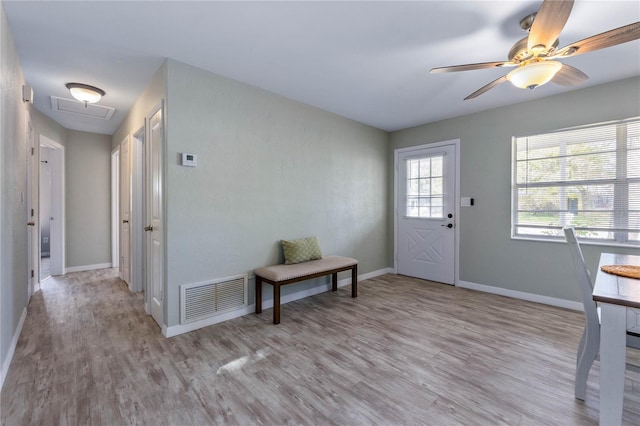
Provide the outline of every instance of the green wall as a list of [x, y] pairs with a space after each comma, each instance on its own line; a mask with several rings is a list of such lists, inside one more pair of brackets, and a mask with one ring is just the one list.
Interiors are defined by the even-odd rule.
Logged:
[[67, 139], [65, 144], [65, 218], [66, 268], [111, 264], [111, 259], [111, 163], [111, 136], [71, 130], [67, 130]]
[[[391, 177], [388, 159], [388, 134], [384, 132], [270, 93], [169, 59], [168, 66], [167, 168], [166, 172], [167, 326], [179, 323], [179, 285], [230, 276], [282, 261], [279, 239], [290, 239], [318, 235], [324, 254], [338, 254], [356, 258], [360, 261], [359, 274], [388, 268], [388, 182]], [[179, 155], [182, 151], [198, 155], [198, 167], [192, 168], [179, 166]], [[253, 286], [251, 282], [249, 300], [253, 304]]]
[[[461, 142], [460, 196], [469, 196], [475, 198], [475, 207], [461, 207], [457, 224], [460, 232], [460, 280], [473, 283], [568, 300], [579, 300], [567, 245], [560, 243], [512, 240], [510, 236], [511, 206], [511, 142], [513, 136], [533, 134], [562, 128], [640, 116], [640, 78], [633, 78], [541, 99], [403, 130], [392, 133], [389, 156], [393, 156], [394, 149], [459, 138]], [[638, 253], [638, 249], [625, 249], [613, 247], [588, 245], [583, 248], [584, 254], [592, 273], [596, 272], [600, 251]], [[394, 202], [391, 197], [387, 206], [392, 212]], [[389, 191], [393, 191], [393, 181], [388, 182]], [[393, 216], [387, 225], [393, 230]]]
[[25, 125], [27, 117], [27, 105], [22, 102], [22, 87], [25, 83], [20, 63], [2, 5], [0, 2], [0, 178], [0, 386], [9, 367], [9, 354], [13, 340], [17, 341], [16, 332], [19, 328], [20, 320], [28, 305], [27, 274], [26, 177], [26, 138]]

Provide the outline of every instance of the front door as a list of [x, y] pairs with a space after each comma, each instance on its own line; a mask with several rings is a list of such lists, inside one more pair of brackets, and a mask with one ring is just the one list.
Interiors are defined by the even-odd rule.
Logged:
[[147, 225], [145, 229], [147, 236], [147, 287], [151, 314], [155, 321], [161, 326], [163, 325], [164, 258], [163, 235], [163, 199], [162, 168], [164, 137], [162, 107], [148, 119], [148, 130], [149, 134], [147, 148], [147, 157], [148, 161], [146, 190], [147, 198]]
[[455, 268], [456, 160], [456, 144], [448, 144], [440, 146], [398, 150], [396, 154], [397, 181], [396, 194], [397, 203], [396, 210], [397, 218], [396, 253], [398, 274], [449, 284], [455, 284]]

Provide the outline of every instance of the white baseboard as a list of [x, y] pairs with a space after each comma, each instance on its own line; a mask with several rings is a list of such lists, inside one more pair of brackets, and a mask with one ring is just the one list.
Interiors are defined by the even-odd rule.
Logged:
[[455, 285], [458, 287], [470, 289], [514, 298], [569, 309], [579, 311], [583, 311], [584, 309], [582, 303], [569, 300], [556, 298], [540, 295], [491, 286], [465, 281], [460, 281]]
[[251, 305], [232, 311], [201, 320], [185, 324], [181, 324], [169, 327], [165, 326], [162, 327], [162, 332], [165, 337], [171, 337], [196, 330], [205, 327], [236, 318], [255, 312], [255, 305]]
[[112, 263], [102, 263], [100, 264], [86, 265], [70, 267], [65, 268], [65, 273], [77, 272], [94, 270], [112, 268]]
[[[162, 327], [162, 332], [165, 337], [171, 337], [205, 327], [253, 313], [255, 312], [255, 303], [242, 308], [209, 318], [186, 324], [181, 324], [169, 327], [165, 326]], [[329, 281], [327, 284], [322, 284], [312, 288], [286, 295], [281, 297], [281, 305], [318, 294], [326, 292], [331, 290], [331, 285]], [[357, 276], [359, 282], [372, 278], [386, 274], [391, 272], [392, 268], [387, 268]], [[273, 307], [273, 298], [263, 300], [262, 309], [269, 309]], [[338, 281], [338, 287], [342, 287], [351, 284], [351, 277], [349, 277]]]
[[[358, 282], [362, 281], [380, 276], [390, 273], [393, 273], [393, 268], [386, 268], [374, 271], [364, 274], [358, 276]], [[342, 287], [346, 285], [351, 285], [351, 278], [349, 277], [338, 281], [338, 287]]]
[[5, 379], [8, 373], [11, 362], [16, 348], [27, 313], [27, 308], [25, 307], [20, 318], [18, 325], [14, 333], [6, 358], [2, 364], [2, 368], [0, 372], [0, 390], [1, 390]]

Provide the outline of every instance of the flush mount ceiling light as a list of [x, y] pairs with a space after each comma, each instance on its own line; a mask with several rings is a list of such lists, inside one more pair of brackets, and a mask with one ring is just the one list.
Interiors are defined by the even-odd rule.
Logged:
[[554, 61], [542, 61], [540, 62], [532, 62], [528, 64], [520, 66], [507, 74], [506, 78], [515, 86], [519, 88], [532, 90], [550, 81], [563, 66], [560, 62]]
[[78, 83], [67, 83], [65, 86], [68, 88], [72, 96], [76, 99], [80, 101], [85, 103], [85, 106], [90, 103], [98, 102], [105, 93], [103, 90], [96, 87], [84, 84]]

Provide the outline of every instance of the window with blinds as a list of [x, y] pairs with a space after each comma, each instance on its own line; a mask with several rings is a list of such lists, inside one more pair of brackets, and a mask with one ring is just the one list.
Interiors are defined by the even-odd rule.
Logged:
[[579, 237], [586, 240], [613, 244], [640, 245], [640, 117], [617, 122], [601, 124], [524, 137], [513, 137], [512, 236], [516, 238], [547, 239], [563, 239], [561, 228], [566, 225], [574, 226]]

